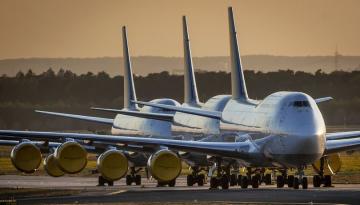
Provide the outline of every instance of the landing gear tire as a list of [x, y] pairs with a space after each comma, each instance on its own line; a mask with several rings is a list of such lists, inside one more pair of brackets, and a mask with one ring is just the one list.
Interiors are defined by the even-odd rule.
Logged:
[[129, 186], [132, 184], [132, 179], [131, 175], [127, 175], [126, 178], [126, 185]]
[[229, 180], [228, 176], [224, 175], [221, 177], [221, 185], [222, 189], [229, 189]]
[[205, 175], [204, 174], [200, 174], [198, 177], [198, 186], [203, 186], [205, 182]]
[[313, 178], [313, 186], [316, 187], [320, 187], [321, 185], [321, 176], [319, 175], [314, 175]]
[[211, 177], [210, 182], [210, 188], [213, 189], [217, 189], [218, 185], [218, 181], [216, 177]]
[[295, 189], [299, 189], [299, 183], [300, 185], [299, 181], [299, 178], [297, 177], [295, 177], [294, 180], [293, 188]]
[[237, 182], [239, 186], [241, 186], [242, 180], [242, 175], [238, 175], [237, 178]]
[[170, 187], [174, 187], [176, 184], [176, 179], [173, 180], [169, 182], [168, 183], [169, 188]]
[[113, 186], [114, 185], [114, 181], [108, 181], [108, 186]]
[[137, 185], [141, 185], [141, 175], [136, 175], [135, 178], [135, 184]]
[[307, 189], [308, 187], [308, 181], [307, 177], [303, 177], [302, 180], [301, 184], [302, 182], [302, 187], [303, 189]]
[[277, 184], [277, 188], [283, 188], [284, 186], [284, 177], [282, 175], [278, 175], [280, 176], [277, 176], [277, 182], [276, 180]]
[[235, 174], [231, 174], [230, 177], [230, 186], [234, 186], [237, 185], [237, 178]]
[[245, 189], [248, 188], [248, 180], [247, 176], [243, 176], [245, 177], [241, 177], [241, 185], [240, 183], [241, 188]]
[[271, 174], [266, 174], [264, 177], [264, 181], [266, 185], [271, 185]]
[[325, 175], [324, 178], [324, 187], [331, 187], [332, 186], [332, 182], [331, 177], [330, 175]]
[[187, 186], [193, 186], [194, 182], [193, 175], [189, 174], [191, 175], [187, 175]]
[[252, 177], [251, 180], [252, 188], [258, 188], [259, 186], [259, 179], [258, 175], [256, 175]]
[[287, 181], [288, 188], [289, 187], [293, 187], [294, 185], [294, 176], [293, 175], [289, 175]]
[[98, 186], [105, 186], [106, 180], [101, 176], [99, 176], [98, 179]]

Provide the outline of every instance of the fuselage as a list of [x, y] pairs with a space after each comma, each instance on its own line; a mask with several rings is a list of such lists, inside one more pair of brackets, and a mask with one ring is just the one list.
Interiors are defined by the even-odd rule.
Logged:
[[251, 138], [259, 147], [260, 152], [268, 159], [273, 160], [274, 165], [282, 166], [297, 167], [313, 163], [323, 155], [325, 148], [325, 136], [326, 130], [324, 121], [321, 113], [314, 99], [305, 93], [297, 92], [278, 92], [270, 95], [261, 101], [246, 101], [230, 100], [224, 109], [223, 114], [223, 121], [220, 126], [222, 132], [237, 132], [250, 134]]

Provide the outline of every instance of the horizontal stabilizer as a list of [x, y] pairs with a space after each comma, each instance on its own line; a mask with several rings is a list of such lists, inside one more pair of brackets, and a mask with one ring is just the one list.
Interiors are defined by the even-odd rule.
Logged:
[[87, 121], [93, 122], [106, 124], [113, 125], [113, 119], [97, 117], [81, 115], [69, 114], [65, 113], [51, 112], [45, 111], [35, 110], [35, 112], [43, 114], [57, 116], [67, 118], [82, 120]]
[[322, 97], [324, 98], [319, 98], [315, 99], [316, 104], [317, 103], [320, 103], [332, 100], [334, 99], [331, 97]]
[[196, 108], [182, 107], [168, 105], [152, 103], [148, 102], [137, 101], [133, 101], [136, 103], [142, 105], [159, 108], [163, 109], [168, 110], [185, 113], [195, 115], [211, 118], [216, 119], [221, 119], [222, 117], [222, 116], [221, 112], [213, 111], [209, 111]]
[[103, 108], [99, 108], [93, 107], [90, 109], [96, 110], [109, 112], [121, 114], [131, 116], [143, 118], [148, 119], [152, 119], [156, 120], [167, 121], [172, 122], [173, 120], [174, 115], [170, 114], [156, 113], [143, 112], [135, 111], [130, 111], [115, 109]]

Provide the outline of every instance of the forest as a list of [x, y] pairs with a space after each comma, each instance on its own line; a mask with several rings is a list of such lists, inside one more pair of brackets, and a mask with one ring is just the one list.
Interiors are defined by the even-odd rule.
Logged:
[[[108, 126], [74, 120], [42, 115], [34, 112], [35, 109], [106, 117], [114, 117], [113, 114], [90, 110], [91, 106], [114, 108], [123, 108], [123, 76], [110, 77], [106, 72], [100, 72], [96, 74], [90, 72], [79, 75], [67, 70], [60, 69], [57, 73], [50, 68], [46, 72], [36, 75], [30, 70], [24, 73], [20, 71], [13, 78], [5, 75], [0, 77], [0, 129], [43, 130], [88, 130], [109, 129]], [[336, 125], [347, 126], [360, 124], [360, 71], [334, 71], [328, 74], [318, 69], [314, 74], [301, 71], [281, 70], [270, 72], [263, 72], [246, 70], [245, 75], [249, 97], [260, 100], [272, 93], [278, 91], [300, 91], [308, 94], [315, 98], [331, 96], [335, 99], [319, 105], [327, 125]], [[183, 103], [183, 75], [171, 75], [167, 72], [149, 74], [145, 76], [135, 76], [135, 85], [138, 100], [147, 101], [157, 98], [171, 98]], [[230, 80], [230, 73], [222, 72], [198, 72], [196, 76], [199, 98], [203, 102], [216, 95], [231, 93]]]

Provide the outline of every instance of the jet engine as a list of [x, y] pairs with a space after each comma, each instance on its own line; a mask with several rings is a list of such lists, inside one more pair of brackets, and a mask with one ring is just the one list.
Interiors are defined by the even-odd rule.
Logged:
[[117, 150], [113, 149], [114, 150], [109, 150], [103, 153], [98, 157], [97, 162], [97, 168], [103, 178], [110, 181], [114, 181], [119, 179], [123, 177], [127, 172], [128, 168], [128, 160], [126, 156], [121, 152]]
[[81, 171], [86, 167], [87, 163], [87, 151], [78, 143], [74, 141], [67, 141], [56, 148], [55, 153], [54, 151], [54, 156], [59, 167], [63, 172], [71, 174], [79, 173]]
[[[333, 175], [340, 171], [342, 163], [340, 157], [341, 156], [337, 153], [335, 154], [331, 154], [323, 157], [324, 162], [323, 167], [324, 175]], [[321, 159], [317, 161], [312, 165], [314, 169], [317, 173], [320, 173], [321, 161]]]
[[167, 150], [160, 150], [151, 156], [148, 160], [148, 168], [152, 176], [159, 181], [163, 182], [167, 182], [171, 181], [175, 179], [179, 176], [180, 173], [182, 168], [181, 164], [181, 160], [178, 155], [171, 151]]
[[65, 173], [61, 170], [57, 164], [57, 162], [55, 158], [54, 154], [49, 154], [44, 160], [44, 168], [48, 175], [54, 177], [59, 177], [64, 175]]
[[22, 142], [14, 147], [11, 152], [11, 161], [15, 168], [22, 172], [28, 173], [32, 173], [36, 171], [40, 165], [42, 158], [40, 149], [30, 141], [24, 141], [26, 142]]

